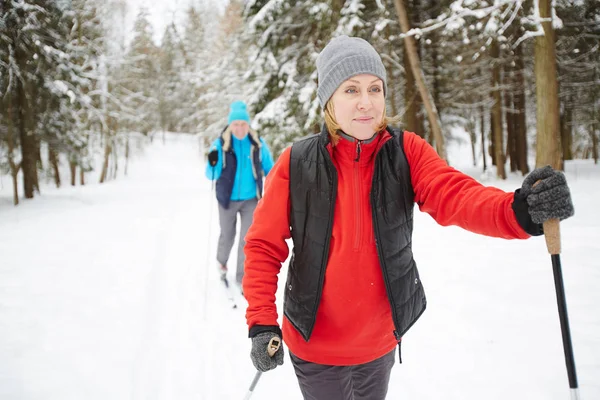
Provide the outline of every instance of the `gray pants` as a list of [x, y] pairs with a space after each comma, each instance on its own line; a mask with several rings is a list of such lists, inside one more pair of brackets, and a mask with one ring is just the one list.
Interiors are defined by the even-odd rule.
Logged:
[[252, 223], [254, 211], [257, 205], [258, 199], [252, 199], [243, 201], [231, 201], [228, 209], [223, 208], [219, 203], [219, 208], [220, 234], [218, 243], [217, 260], [221, 265], [227, 265], [228, 260], [234, 243], [236, 233], [237, 221], [237, 215], [239, 212], [241, 221], [240, 234], [237, 259], [236, 282], [241, 284], [244, 273], [244, 265], [245, 257], [244, 253], [245, 237], [249, 228]]
[[352, 366], [333, 366], [317, 364], [301, 360], [290, 352], [290, 357], [298, 379], [301, 391], [305, 400], [384, 400], [387, 394], [391, 371], [395, 361], [395, 349], [387, 354], [369, 363]]

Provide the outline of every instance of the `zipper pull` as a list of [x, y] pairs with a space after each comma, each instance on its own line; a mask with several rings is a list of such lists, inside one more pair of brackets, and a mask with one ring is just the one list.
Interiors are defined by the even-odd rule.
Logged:
[[356, 159], [353, 161], [358, 162], [360, 158], [361, 148], [361, 141], [359, 140], [357, 141], [356, 154]]

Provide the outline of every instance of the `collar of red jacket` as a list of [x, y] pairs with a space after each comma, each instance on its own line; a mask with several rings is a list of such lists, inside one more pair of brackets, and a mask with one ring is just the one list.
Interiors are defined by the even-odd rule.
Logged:
[[372, 138], [361, 141], [342, 132], [339, 132], [341, 138], [333, 149], [332, 156], [335, 157], [338, 162], [366, 164], [372, 162], [377, 152], [390, 137], [392, 136], [385, 130], [375, 134]]

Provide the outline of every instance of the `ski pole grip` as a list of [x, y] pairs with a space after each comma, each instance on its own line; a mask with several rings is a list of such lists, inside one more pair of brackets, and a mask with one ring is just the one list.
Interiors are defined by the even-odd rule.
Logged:
[[[560, 254], [561, 250], [560, 237], [560, 219], [551, 219], [543, 222], [543, 227], [545, 239], [548, 251], [550, 255], [556, 255]], [[533, 184], [533, 188], [534, 187], [539, 184], [542, 180], [539, 180]]]
[[274, 336], [269, 342], [267, 348], [267, 352], [270, 357], [273, 357], [280, 347], [281, 343], [281, 339], [277, 336]]
[[559, 219], [551, 219], [544, 222], [543, 225], [545, 239], [548, 251], [552, 255], [556, 255], [560, 254], [561, 250], [560, 235], [560, 226]]

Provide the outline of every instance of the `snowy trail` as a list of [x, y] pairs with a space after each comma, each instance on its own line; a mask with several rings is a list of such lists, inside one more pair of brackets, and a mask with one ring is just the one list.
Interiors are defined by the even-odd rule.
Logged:
[[[218, 233], [218, 212], [209, 181], [205, 179], [196, 136], [168, 135], [166, 145], [156, 141], [131, 163], [129, 176], [104, 185], [44, 190], [44, 195], [17, 208], [0, 206], [0, 400], [184, 400], [243, 399], [255, 373], [249, 358], [250, 346], [244, 317], [246, 300], [237, 296], [238, 308], [233, 310], [218, 276], [214, 258]], [[478, 236], [453, 227], [441, 228], [428, 215], [415, 211], [414, 250], [428, 298], [428, 310], [406, 336], [402, 348], [404, 364], [394, 366], [388, 398], [414, 400], [526, 399], [531, 400], [561, 400], [569, 397], [550, 262], [543, 239], [510, 242]], [[577, 215], [560, 226], [563, 234], [563, 269], [578, 376], [583, 400], [600, 398], [600, 265], [600, 214], [595, 210], [600, 193], [600, 173], [592, 166], [575, 163], [567, 174], [574, 196]], [[262, 376], [252, 400], [302, 399], [287, 355], [283, 366]], [[521, 182], [518, 176], [503, 182], [489, 182], [511, 191]], [[276, 298], [281, 313], [281, 290]], [[278, 277], [285, 280], [286, 266]], [[233, 282], [233, 265], [228, 278]]]

